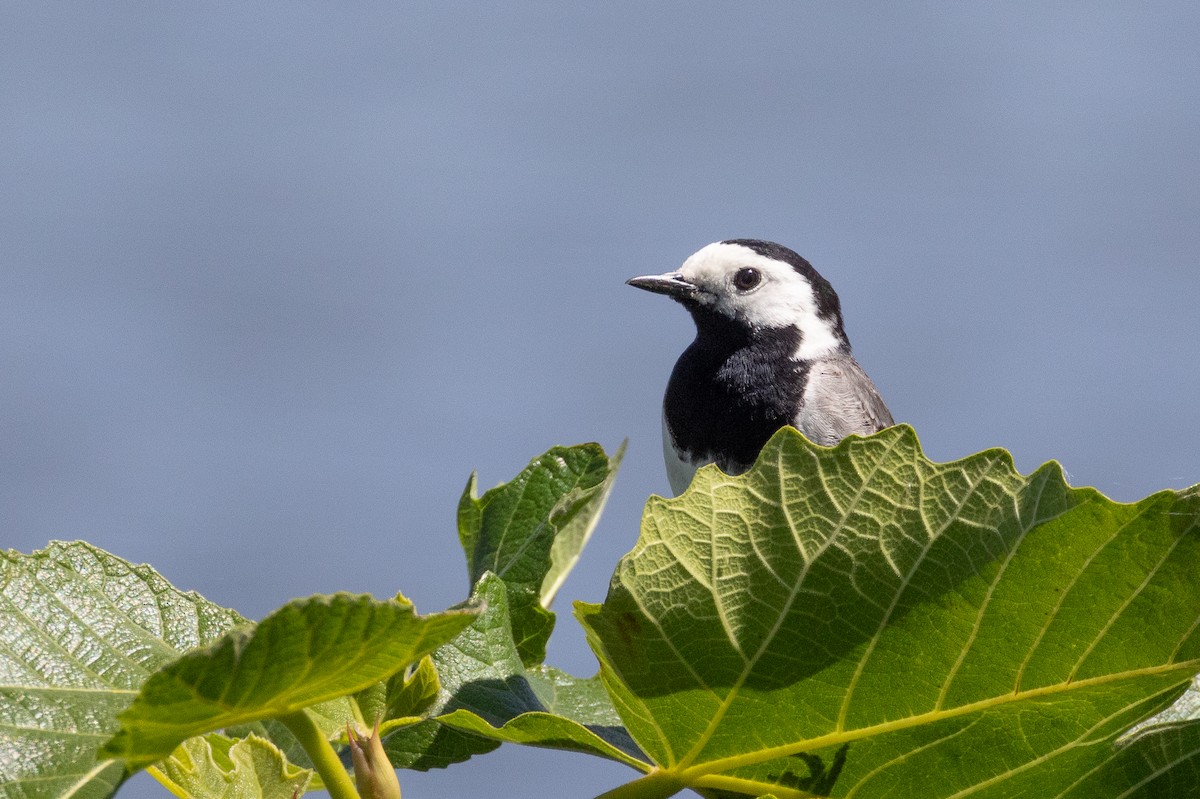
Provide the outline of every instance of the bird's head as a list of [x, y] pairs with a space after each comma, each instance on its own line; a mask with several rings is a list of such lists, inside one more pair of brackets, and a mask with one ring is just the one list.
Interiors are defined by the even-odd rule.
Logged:
[[733, 323], [753, 337], [757, 333], [793, 327], [801, 334], [801, 345], [795, 357], [803, 359], [818, 358], [849, 347], [843, 325], [839, 299], [832, 286], [802, 257], [787, 247], [772, 242], [750, 239], [733, 239], [710, 244], [690, 256], [676, 272], [631, 278], [628, 285], [672, 297], [686, 307], [692, 315], [701, 334], [716, 322]]

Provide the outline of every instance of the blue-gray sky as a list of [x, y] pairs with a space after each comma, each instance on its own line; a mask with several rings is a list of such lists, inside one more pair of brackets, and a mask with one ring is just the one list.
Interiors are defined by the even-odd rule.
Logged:
[[[659, 400], [672, 364], [693, 333], [681, 308], [623, 285], [627, 276], [670, 270], [706, 242], [733, 237], [772, 238], [801, 252], [839, 289], [854, 349], [900, 420], [914, 424], [932, 458], [948, 461], [994, 445], [1009, 448], [1023, 472], [1055, 457], [1078, 485], [1094, 485], [1120, 501], [1199, 481], [1200, 10], [1196, 3], [644, 4], [37, 3], [6, 3], [0, 18], [0, 545], [30, 552], [54, 538], [84, 538], [134, 561], [149, 561], [176, 584], [257, 618], [291, 597], [337, 590], [406, 593], [426, 612], [460, 601], [468, 589], [454, 528], [454, 505], [472, 469], [485, 487], [508, 478], [549, 445], [594, 440], [631, 446], [604, 521], [560, 600], [601, 600], [616, 559], [633, 545], [645, 496], [668, 490], [660, 456]], [[585, 757], [508, 747], [461, 767], [404, 780], [408, 796], [550, 796], [536, 778], [557, 770], [550, 794], [585, 798], [617, 784], [627, 770]], [[565, 601], [550, 661], [582, 675], [596, 667]], [[143, 776], [124, 795], [166, 795]]]

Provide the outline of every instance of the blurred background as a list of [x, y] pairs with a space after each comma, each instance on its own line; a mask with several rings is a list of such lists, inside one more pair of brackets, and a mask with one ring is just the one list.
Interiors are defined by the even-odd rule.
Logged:
[[[84, 538], [256, 619], [292, 597], [338, 590], [406, 593], [425, 612], [462, 600], [469, 589], [454, 527], [456, 501], [472, 469], [489, 488], [554, 444], [631, 441], [608, 511], [561, 598], [549, 662], [583, 676], [596, 669], [568, 603], [601, 600], [616, 560], [633, 545], [646, 495], [668, 491], [661, 461], [658, 404], [673, 362], [693, 335], [689, 317], [671, 302], [624, 286], [626, 277], [673, 269], [704, 243], [737, 236], [774, 239], [802, 253], [839, 289], [854, 350], [900, 421], [911, 423], [937, 461], [1006, 446], [1023, 472], [1058, 458], [1076, 485], [1093, 485], [1119, 501], [1200, 482], [1200, 268], [1200, 4], [1016, 4], [420, 3], [11, 3], [0, 12], [0, 546], [30, 552], [55, 539]], [[633, 775], [625, 767], [578, 755], [508, 746], [442, 773], [400, 775], [407, 796], [592, 797]], [[167, 795], [144, 774], [122, 790], [123, 798]]]

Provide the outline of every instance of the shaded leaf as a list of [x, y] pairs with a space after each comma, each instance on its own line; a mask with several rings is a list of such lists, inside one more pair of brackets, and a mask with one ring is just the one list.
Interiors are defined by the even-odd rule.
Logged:
[[514, 634], [523, 662], [532, 665], [544, 661], [546, 642], [554, 626], [554, 615], [547, 610], [555, 594], [578, 559], [601, 514], [624, 451], [624, 444], [611, 459], [598, 444], [587, 444], [570, 447], [556, 447], [535, 459], [509, 483], [501, 484], [477, 498], [475, 475], [470, 479], [458, 506], [459, 538], [468, 561], [469, 584], [473, 586], [486, 571], [498, 575], [506, 584]]
[[[946, 465], [926, 460], [911, 429], [901, 425], [865, 439], [851, 437], [832, 450], [817, 447], [789, 428], [772, 437], [752, 471], [737, 478], [703, 467], [683, 497], [649, 501], [638, 546], [619, 563], [604, 606], [577, 605], [610, 693], [629, 731], [666, 777], [704, 790], [797, 797], [816, 791], [833, 796], [1116, 796], [1111, 782], [1098, 781], [1089, 794], [1077, 786], [1121, 763], [1129, 786], [1154, 777], [1143, 739], [1114, 759], [1114, 743], [1123, 732], [1177, 699], [1200, 668], [1200, 501], [1195, 492], [1161, 492], [1133, 505], [1115, 503], [1091, 489], [1070, 489], [1056, 463], [1023, 478], [1004, 451], [992, 450]], [[1178, 764], [1195, 764], [1194, 721], [1156, 739]]]
[[522, 663], [512, 634], [505, 583], [495, 575], [485, 573], [474, 590], [472, 601], [485, 609], [466, 631], [432, 654], [442, 686], [431, 712], [438, 718], [398, 729], [385, 739], [385, 748], [395, 766], [422, 769], [440, 767], [495, 748], [499, 742], [508, 741], [584, 751], [632, 764], [639, 761], [637, 749], [631, 742], [597, 678], [583, 680], [546, 667], [528, 668]]
[[1068, 795], [1074, 799], [1086, 799], [1090, 797], [1122, 795], [1139, 799], [1159, 799], [1166, 797], [1181, 799], [1200, 796], [1200, 723], [1172, 722], [1144, 730], [1135, 738], [1119, 747], [1114, 757], [1079, 781]]
[[147, 680], [134, 703], [120, 715], [121, 729], [103, 749], [111, 756], [124, 758], [132, 767], [143, 766], [168, 755], [184, 739], [210, 731], [282, 715], [360, 691], [404, 668], [469, 625], [475, 612], [467, 609], [419, 617], [406, 599], [379, 601], [364, 595], [338, 594], [294, 600], [268, 616], [258, 626], [235, 629], [210, 646], [187, 654]]
[[[379, 718], [395, 718], [405, 716], [419, 716], [429, 710], [437, 700], [441, 687], [436, 668], [431, 657], [426, 656], [416, 666], [405, 673], [395, 675], [388, 682], [385, 693], [386, 706], [382, 710]], [[367, 720], [374, 721], [373, 715]]]
[[89, 544], [52, 542], [46, 549], [27, 555], [9, 551], [0, 556], [0, 735], [0, 799], [28, 799], [69, 795], [90, 799], [110, 796], [125, 777], [122, 763], [97, 759], [97, 749], [119, 728], [115, 717], [129, 705], [148, 676], [186, 651], [210, 642], [245, 620], [236, 613], [209, 602], [193, 592], [180, 592], [148, 566], [134, 565]]
[[480, 716], [465, 710], [457, 710], [438, 718], [442, 723], [457, 730], [472, 733], [490, 740], [587, 753], [618, 761], [644, 772], [650, 768], [631, 744], [625, 731], [619, 724], [602, 727], [583, 725], [573, 720], [552, 713], [532, 711], [521, 714], [497, 726], [486, 721]]

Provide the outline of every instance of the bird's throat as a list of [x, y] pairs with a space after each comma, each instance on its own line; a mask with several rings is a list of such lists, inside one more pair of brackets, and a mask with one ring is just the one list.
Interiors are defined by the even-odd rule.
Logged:
[[794, 327], [755, 331], [704, 328], [699, 325], [697, 338], [678, 360], [669, 382], [664, 402], [666, 426], [677, 448], [696, 462], [716, 461], [724, 470], [736, 473], [750, 467], [764, 443], [775, 431], [794, 420], [808, 365], [793, 358], [800, 344], [800, 333]]

